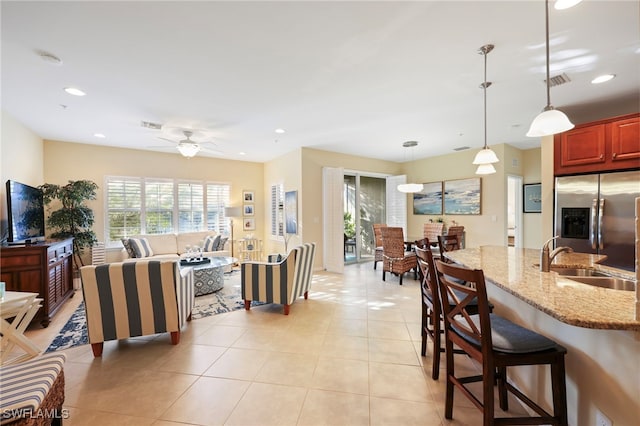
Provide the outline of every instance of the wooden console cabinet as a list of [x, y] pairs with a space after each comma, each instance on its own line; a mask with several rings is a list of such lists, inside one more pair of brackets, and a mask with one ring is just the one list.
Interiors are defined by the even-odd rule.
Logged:
[[46, 328], [49, 324], [51, 319], [66, 299], [73, 296], [73, 239], [71, 238], [66, 240], [52, 241], [29, 245], [7, 246], [0, 247], [0, 279], [6, 283], [6, 290], [13, 291], [36, 292], [43, 300], [43, 305], [35, 318], [41, 320], [41, 324]]
[[640, 115], [638, 113], [580, 125], [569, 131], [554, 136], [554, 172], [555, 176], [573, 174], [632, 169], [640, 168]]

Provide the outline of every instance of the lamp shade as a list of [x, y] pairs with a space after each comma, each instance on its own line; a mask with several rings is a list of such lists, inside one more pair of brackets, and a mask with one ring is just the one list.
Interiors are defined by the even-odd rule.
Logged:
[[407, 183], [405, 184], [401, 184], [397, 186], [398, 191], [405, 193], [413, 193], [421, 191], [424, 187], [424, 185], [423, 184], [411, 183]]
[[476, 170], [475, 174], [482, 175], [486, 175], [496, 173], [496, 170], [492, 163], [488, 163], [486, 164], [480, 164]]
[[242, 216], [242, 212], [240, 207], [225, 207], [224, 210], [225, 217], [230, 217], [230, 218]]
[[477, 165], [495, 163], [500, 161], [494, 151], [487, 147], [479, 151], [476, 155], [472, 163], [472, 164]]
[[526, 136], [531, 137], [539, 137], [557, 134], [571, 129], [575, 127], [564, 113], [558, 110], [550, 108], [552, 109], [546, 109], [534, 119]]
[[200, 147], [198, 144], [194, 143], [179, 143], [177, 146], [178, 151], [185, 157], [189, 158], [193, 157], [200, 151]]

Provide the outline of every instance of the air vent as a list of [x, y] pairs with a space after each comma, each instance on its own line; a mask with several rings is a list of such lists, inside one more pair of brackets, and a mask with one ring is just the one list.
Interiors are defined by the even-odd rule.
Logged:
[[156, 130], [160, 130], [162, 127], [162, 125], [161, 124], [144, 121], [141, 121], [141, 126], [145, 128], [148, 128]]
[[[556, 76], [551, 77], [550, 80], [550, 87], [558, 86], [567, 83], [571, 81], [569, 77], [564, 73], [561, 74]], [[545, 86], [546, 84], [546, 80], [544, 80]]]
[[459, 147], [452, 149], [455, 151], [462, 151], [470, 149], [470, 147], [468, 146], [463, 146]]

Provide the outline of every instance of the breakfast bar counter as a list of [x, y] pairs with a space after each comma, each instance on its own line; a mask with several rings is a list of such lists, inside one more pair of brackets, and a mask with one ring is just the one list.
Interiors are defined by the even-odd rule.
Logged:
[[[564, 323], [583, 328], [640, 331], [640, 321], [636, 319], [635, 304], [635, 292], [609, 289], [584, 284], [573, 281], [554, 272], [540, 272], [540, 250], [498, 246], [481, 246], [483, 247], [452, 251], [447, 253], [447, 257], [469, 268], [483, 269], [486, 280], [539, 310]], [[597, 265], [606, 257], [581, 253], [561, 253], [554, 259], [553, 266], [578, 267], [599, 269], [624, 278], [633, 279], [632, 273]]]

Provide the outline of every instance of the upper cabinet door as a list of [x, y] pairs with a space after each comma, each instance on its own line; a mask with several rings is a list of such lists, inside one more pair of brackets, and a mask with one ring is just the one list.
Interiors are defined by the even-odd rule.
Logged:
[[557, 176], [619, 170], [640, 169], [640, 114], [637, 113], [580, 125], [573, 129], [554, 136], [554, 174]]
[[611, 123], [611, 135], [612, 161], [615, 162], [630, 160], [636, 162], [636, 167], [640, 166], [640, 118], [636, 117], [630, 119], [622, 120]]

